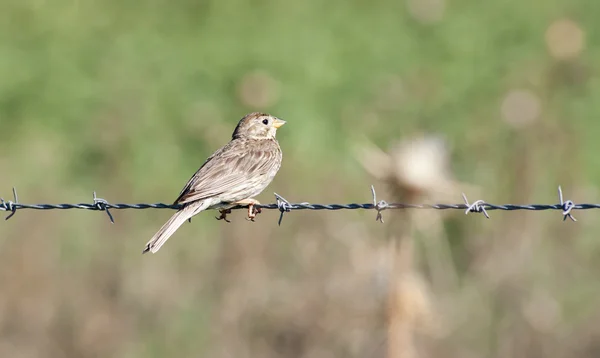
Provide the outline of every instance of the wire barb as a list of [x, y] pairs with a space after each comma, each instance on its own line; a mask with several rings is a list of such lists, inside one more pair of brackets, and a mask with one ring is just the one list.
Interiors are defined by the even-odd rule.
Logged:
[[285, 212], [290, 212], [292, 209], [292, 204], [284, 198], [278, 194], [274, 193], [276, 200], [277, 207], [280, 212], [280, 215], [278, 221], [278, 226], [280, 226]]
[[482, 213], [483, 213], [486, 218], [489, 219], [490, 217], [487, 212], [485, 208], [486, 202], [482, 200], [477, 200], [471, 204], [469, 204], [469, 202], [465, 194], [463, 192], [462, 195], [464, 201], [467, 208], [466, 207], [465, 215], [466, 215], [471, 212]]
[[93, 205], [95, 209], [101, 211], [105, 211], [107, 214], [111, 223], [114, 224], [114, 220], [112, 215], [109, 210], [109, 205], [110, 205], [107, 200], [100, 198], [98, 198], [95, 191], [93, 193]]
[[378, 221], [382, 223], [384, 223], [384, 221], [381, 212], [385, 210], [389, 207], [388, 203], [384, 200], [379, 200], [381, 201], [377, 202], [376, 193], [373, 185], [371, 185], [371, 189], [373, 200], [373, 207], [376, 211], [377, 209], [376, 221]]
[[0, 198], [0, 210], [9, 211], [11, 211], [11, 214], [10, 214], [4, 219], [7, 220], [14, 216], [16, 213], [19, 201], [18, 202], [18, 197], [15, 186], [12, 189], [13, 193], [14, 201], [6, 201], [2, 198]]
[[574, 222], [578, 221], [573, 217], [571, 213], [572, 209], [576, 206], [573, 201], [569, 200], [563, 201], [563, 195], [561, 186], [559, 184], [558, 189], [558, 194], [561, 207], [563, 211], [562, 213], [564, 222], [567, 218], [567, 217], [571, 219]]

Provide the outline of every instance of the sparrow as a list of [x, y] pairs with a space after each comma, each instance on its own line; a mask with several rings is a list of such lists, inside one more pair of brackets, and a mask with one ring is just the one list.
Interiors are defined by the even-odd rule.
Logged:
[[169, 238], [183, 223], [204, 210], [213, 209], [218, 209], [221, 215], [216, 219], [228, 221], [226, 215], [231, 212], [231, 208], [240, 205], [248, 206], [248, 217], [251, 221], [261, 209], [253, 207], [260, 203], [253, 198], [260, 193], [270, 184], [280, 168], [282, 161], [282, 152], [276, 137], [277, 129], [284, 125], [285, 121], [265, 113], [254, 112], [246, 115], [238, 123], [229, 142], [210, 156], [189, 180], [173, 203], [183, 205], [158, 231], [149, 241], [143, 251], [156, 253]]

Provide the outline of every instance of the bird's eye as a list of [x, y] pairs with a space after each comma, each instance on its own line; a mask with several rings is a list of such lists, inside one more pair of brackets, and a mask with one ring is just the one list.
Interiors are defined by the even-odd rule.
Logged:
[[268, 119], [265, 119], [261, 122], [265, 125], [268, 125], [269, 122]]

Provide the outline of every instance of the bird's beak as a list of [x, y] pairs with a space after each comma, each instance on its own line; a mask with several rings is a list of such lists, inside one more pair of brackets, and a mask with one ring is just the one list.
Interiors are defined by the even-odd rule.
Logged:
[[275, 128], [279, 128], [285, 124], [287, 122], [278, 118], [275, 118], [273, 125]]

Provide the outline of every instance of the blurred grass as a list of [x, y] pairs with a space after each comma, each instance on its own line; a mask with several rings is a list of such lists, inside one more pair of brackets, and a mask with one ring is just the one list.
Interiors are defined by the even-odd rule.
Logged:
[[[227, 141], [236, 122], [248, 111], [265, 110], [289, 121], [277, 134], [285, 154], [281, 173], [259, 200], [268, 201], [273, 190], [293, 201], [330, 202], [369, 201], [369, 179], [352, 153], [355, 144], [367, 137], [385, 149], [392, 141], [426, 132], [442, 133], [452, 148], [452, 170], [457, 178], [480, 186], [488, 202], [554, 202], [555, 188], [560, 183], [574, 201], [598, 202], [600, 113], [598, 4], [587, 0], [423, 2], [432, 8], [446, 4], [440, 21], [424, 24], [402, 1], [177, 1], [4, 0], [0, 17], [0, 192], [6, 197], [14, 184], [23, 202], [90, 202], [93, 189], [111, 202], [171, 202], [185, 181], [210, 153]], [[357, 260], [376, 262], [385, 231], [371, 222], [371, 214], [291, 212], [278, 229], [275, 213], [264, 213], [257, 225], [248, 225], [238, 213], [230, 226], [221, 225], [208, 212], [182, 228], [159, 256], [139, 257], [142, 246], [169, 214], [158, 211], [116, 212], [116, 225], [110, 226], [102, 215], [83, 212], [22, 212], [3, 225], [0, 243], [0, 268], [6, 296], [0, 300], [0, 350], [2, 356], [125, 356], [306, 356], [315, 357], [380, 355], [378, 346], [386, 339], [380, 324], [382, 293], [373, 288], [369, 269], [357, 270]], [[557, 213], [527, 213], [515, 222], [512, 213], [494, 213], [491, 222], [477, 223], [479, 218], [449, 217], [444, 226], [461, 283], [453, 292], [438, 292], [442, 307], [451, 301], [454, 331], [428, 341], [429, 356], [545, 356], [594, 356], [600, 331], [593, 321], [600, 313], [593, 303], [600, 288], [595, 277], [600, 273], [597, 212], [577, 213], [578, 225], [559, 224]], [[552, 22], [566, 17], [574, 21], [585, 33], [585, 49], [574, 59], [559, 61], [549, 53], [545, 34]], [[542, 113], [529, 127], [512, 126], [502, 118], [502, 104], [508, 92], [523, 88], [537, 95]], [[517, 323], [527, 320], [519, 305], [531, 297], [557, 303], [561, 323], [544, 331]], [[489, 271], [518, 278], [499, 288], [492, 284]], [[521, 248], [518, 237], [533, 248], [513, 268], [507, 268]], [[249, 92], [263, 93], [266, 105], [259, 104]], [[257, 73], [272, 80], [266, 82], [247, 75]], [[562, 341], [561, 347], [549, 342], [548, 335]], [[530, 338], [530, 344], [515, 337], [517, 333]], [[359, 290], [352, 298], [342, 288]], [[496, 255], [503, 244], [508, 252]]]

